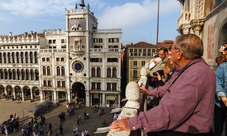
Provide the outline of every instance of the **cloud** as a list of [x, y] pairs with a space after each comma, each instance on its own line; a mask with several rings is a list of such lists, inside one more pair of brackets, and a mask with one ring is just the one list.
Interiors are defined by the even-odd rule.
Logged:
[[[99, 28], [100, 26], [105, 29], [108, 28], [123, 28], [127, 30], [132, 29], [135, 27], [143, 26], [141, 25], [145, 24], [153, 19], [156, 19], [157, 13], [157, 1], [147, 0], [142, 1], [142, 3], [135, 2], [127, 3], [123, 4], [125, 5], [116, 5], [112, 7], [109, 6], [104, 9], [103, 14], [98, 17], [99, 21]], [[163, 14], [170, 14], [174, 11], [178, 10], [178, 3], [168, 0], [162, 0], [160, 3], [160, 17], [162, 13]]]
[[6, 1], [1, 3], [0, 5], [4, 10], [8, 11], [12, 14], [18, 16], [24, 17], [26, 18], [30, 17], [45, 16], [56, 16], [60, 14], [62, 15], [65, 7], [74, 7], [75, 3], [76, 3], [75, 0], [66, 0], [68, 1], [62, 0], [40, 0], [36, 1], [30, 0], [13, 0], [9, 1]]

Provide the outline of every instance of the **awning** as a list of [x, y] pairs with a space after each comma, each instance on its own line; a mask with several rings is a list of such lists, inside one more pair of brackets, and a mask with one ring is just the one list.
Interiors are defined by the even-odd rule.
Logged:
[[107, 96], [107, 98], [105, 99], [115, 101], [116, 96]]

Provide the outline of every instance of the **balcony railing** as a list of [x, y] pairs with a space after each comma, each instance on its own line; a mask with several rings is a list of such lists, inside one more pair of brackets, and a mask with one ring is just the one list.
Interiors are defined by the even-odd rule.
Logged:
[[121, 52], [121, 49], [117, 48], [90, 48], [90, 52]]

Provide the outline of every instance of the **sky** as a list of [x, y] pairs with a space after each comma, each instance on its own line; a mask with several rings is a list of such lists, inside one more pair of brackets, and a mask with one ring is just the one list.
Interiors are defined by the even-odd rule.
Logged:
[[[122, 28], [122, 44], [134, 43], [135, 44], [142, 41], [153, 44], [156, 44], [157, 36], [157, 22], [158, 0], [84, 0], [85, 5], [90, 4], [90, 9], [94, 14], [98, 20], [98, 29], [113, 29]], [[0, 35], [8, 35], [11, 31], [13, 35], [22, 34], [26, 32], [30, 33], [31, 31], [35, 32], [40, 33], [47, 29], [58, 29], [65, 30], [66, 24], [65, 9], [74, 9], [76, 3], [79, 4], [81, 0], [1, 0], [0, 7]], [[175, 38], [178, 34], [177, 29], [177, 21], [180, 15], [180, 4], [178, 0], [160, 0], [159, 17], [159, 31], [158, 42], [162, 42], [164, 40], [175, 40]]]

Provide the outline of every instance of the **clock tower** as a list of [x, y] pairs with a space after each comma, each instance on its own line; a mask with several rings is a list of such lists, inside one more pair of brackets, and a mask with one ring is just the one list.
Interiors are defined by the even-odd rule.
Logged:
[[86, 7], [83, 0], [81, 3], [75, 5], [75, 9], [67, 10], [67, 8], [65, 12], [66, 18], [66, 30], [67, 44], [66, 51], [67, 49], [68, 65], [68, 69], [67, 73], [69, 78], [68, 79], [67, 92], [68, 96], [68, 100], [73, 99], [78, 99], [76, 98], [82, 99], [88, 101], [85, 103], [89, 104], [89, 83], [88, 78], [90, 74], [89, 71], [89, 56], [90, 50], [89, 50], [92, 44], [92, 34], [97, 28], [97, 20], [94, 15], [90, 10], [90, 8], [89, 3]]

